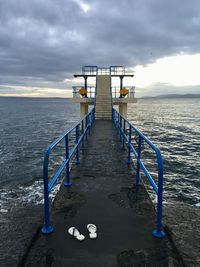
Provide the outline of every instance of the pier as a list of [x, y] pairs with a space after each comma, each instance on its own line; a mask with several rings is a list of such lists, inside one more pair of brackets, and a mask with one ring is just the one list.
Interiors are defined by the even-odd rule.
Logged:
[[[178, 266], [176, 256], [171, 249], [168, 239], [155, 239], [152, 234], [152, 230], [155, 228], [156, 216], [151, 202], [143, 185], [136, 186], [134, 180], [135, 170], [132, 168], [127, 168], [127, 155], [121, 146], [116, 129], [111, 121], [96, 120], [92, 129], [89, 140], [80, 164], [72, 166], [71, 175], [72, 186], [68, 187], [62, 186], [56, 197], [52, 210], [52, 215], [51, 222], [54, 228], [54, 232], [46, 236], [41, 235], [30, 254], [27, 264], [27, 266], [45, 266], [46, 262], [50, 262], [48, 266], [68, 266], [72, 267], [81, 266], [153, 266], [168, 266], [173, 261], [174, 266]], [[78, 241], [69, 235], [67, 231], [70, 226], [75, 226], [81, 233], [85, 235], [86, 239], [82, 241]], [[96, 224], [98, 236], [95, 240], [89, 239], [88, 232], [86, 227], [88, 223]]]
[[[182, 262], [162, 225], [162, 204], [163, 174], [162, 155], [156, 146], [127, 120], [127, 104], [136, 102], [132, 88], [128, 89], [123, 86], [123, 77], [133, 77], [132, 73], [128, 75], [121, 66], [112, 66], [108, 68], [99, 69], [95, 66], [86, 66], [80, 75], [74, 77], [83, 77], [85, 81], [84, 87], [74, 89], [74, 96], [73, 101], [80, 103], [80, 122], [65, 133], [47, 148], [44, 160], [44, 224], [41, 233], [33, 244], [23, 266], [62, 266], [79, 267], [101, 266], [106, 267], [117, 266], [121, 267], [136, 266], [183, 266]], [[53, 176], [49, 178], [49, 159], [53, 150], [64, 141], [65, 159]], [[145, 145], [155, 153], [157, 167], [157, 178], [152, 177], [142, 160], [142, 150]], [[149, 197], [142, 180], [141, 173], [146, 177], [157, 196], [157, 204], [155, 208]], [[49, 196], [52, 189], [62, 176], [63, 182], [51, 207]], [[68, 234], [68, 229], [74, 225], [85, 237], [84, 241], [80, 241]], [[87, 227], [90, 223], [97, 225], [97, 239], [89, 239]], [[112, 91], [112, 76], [121, 78], [119, 91]], [[96, 86], [93, 91], [88, 89], [87, 80], [89, 76], [96, 77]], [[95, 106], [88, 112], [88, 105]], [[119, 105], [119, 113], [113, 106]]]

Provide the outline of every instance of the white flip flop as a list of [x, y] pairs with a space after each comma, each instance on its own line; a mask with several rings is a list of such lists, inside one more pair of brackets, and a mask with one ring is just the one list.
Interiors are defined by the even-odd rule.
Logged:
[[70, 227], [68, 230], [68, 233], [75, 238], [80, 241], [84, 240], [85, 238], [85, 236], [79, 233], [81, 232], [77, 231], [79, 230], [74, 227]]
[[96, 234], [97, 228], [94, 224], [89, 224], [88, 223], [87, 228], [89, 232], [89, 236], [92, 240], [93, 239], [97, 238], [97, 232]]

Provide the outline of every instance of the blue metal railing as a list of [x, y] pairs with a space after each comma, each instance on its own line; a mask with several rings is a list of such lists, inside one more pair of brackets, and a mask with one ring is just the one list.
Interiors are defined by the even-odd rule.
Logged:
[[[75, 153], [76, 159], [76, 164], [79, 164], [80, 160], [79, 159], [79, 147], [81, 143], [83, 150], [84, 146], [85, 139], [87, 142], [88, 134], [90, 133], [90, 129], [94, 122], [95, 116], [95, 109], [93, 108], [80, 122], [70, 129], [56, 140], [52, 144], [48, 146], [45, 152], [44, 159], [43, 169], [44, 189], [44, 225], [42, 229], [42, 233], [47, 234], [53, 232], [53, 227], [50, 222], [50, 215], [49, 198], [49, 194], [51, 190], [57, 181], [63, 170], [66, 168], [66, 179], [64, 185], [68, 187], [71, 186], [70, 173], [70, 161]], [[65, 159], [53, 177], [49, 181], [49, 158], [53, 149], [63, 140], [65, 140]], [[70, 134], [75, 133], [75, 145], [70, 150], [69, 141]]]
[[[165, 236], [162, 226], [162, 206], [163, 184], [163, 162], [161, 154], [159, 149], [145, 136], [136, 128], [124, 117], [116, 110], [113, 107], [112, 112], [112, 118], [115, 125], [119, 132], [120, 140], [123, 144], [123, 148], [127, 142], [128, 152], [128, 158], [127, 162], [129, 166], [131, 162], [131, 154], [132, 152], [137, 161], [136, 180], [136, 185], [138, 185], [140, 181], [140, 171], [141, 169], [146, 176], [154, 190], [157, 195], [157, 219], [156, 228], [152, 234], [156, 237], [161, 238]], [[146, 143], [155, 153], [157, 159], [158, 169], [158, 185], [157, 185], [149, 172], [142, 161], [141, 157], [142, 143]], [[132, 134], [133, 130], [138, 135], [137, 146], [137, 152], [131, 141], [132, 139]], [[128, 134], [126, 133], [128, 128]]]

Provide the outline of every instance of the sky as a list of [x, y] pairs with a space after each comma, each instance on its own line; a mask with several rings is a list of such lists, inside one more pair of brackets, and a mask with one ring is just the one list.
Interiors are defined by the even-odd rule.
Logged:
[[107, 0], [21, 0], [0, 0], [0, 96], [64, 97], [69, 97], [71, 93], [71, 86], [81, 84], [82, 80], [73, 78], [73, 73], [80, 73], [82, 65], [97, 65], [101, 67], [113, 65], [125, 65], [129, 71], [134, 72], [134, 78], [125, 83], [136, 86], [136, 96], [169, 94], [176, 93], [182, 94], [187, 93], [200, 93], [200, 0], [176, 0], [172, 1], [166, 0], [125, 0], [121, 1]]

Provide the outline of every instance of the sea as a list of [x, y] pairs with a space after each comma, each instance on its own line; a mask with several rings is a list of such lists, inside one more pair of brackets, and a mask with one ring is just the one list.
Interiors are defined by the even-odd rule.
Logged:
[[[133, 125], [147, 136], [160, 150], [163, 158], [164, 170], [164, 203], [175, 201], [183, 202], [200, 208], [200, 98], [184, 98], [158, 99], [142, 99], [138, 101], [138, 103], [130, 105], [128, 111], [128, 118]], [[151, 168], [155, 161], [155, 157], [151, 161], [151, 157], [144, 162]], [[153, 193], [148, 183], [147, 184], [150, 193]], [[145, 148], [149, 151], [149, 147]], [[155, 170], [151, 172], [155, 174]]]
[[[9, 210], [10, 200], [17, 204], [21, 202], [31, 203], [36, 205], [43, 202], [43, 187], [42, 172], [44, 152], [47, 146], [69, 128], [78, 122], [79, 118], [79, 105], [71, 102], [69, 99], [51, 98], [38, 98], [0, 97], [0, 212], [6, 213]], [[170, 199], [181, 201], [198, 206], [200, 205], [200, 98], [196, 99], [177, 99], [139, 99], [137, 103], [128, 105], [128, 118], [131, 123], [148, 137], [161, 151], [164, 161], [164, 176], [165, 200], [170, 202]]]
[[[0, 230], [5, 228], [5, 218], [9, 220], [9, 224], [21, 224], [19, 217], [15, 222], [15, 214], [18, 208], [43, 206], [43, 185], [42, 172], [44, 153], [47, 146], [69, 128], [77, 123], [79, 119], [79, 105], [71, 102], [70, 99], [50, 98], [31, 98], [9, 97], [0, 97]], [[129, 121], [154, 143], [160, 150], [163, 156], [164, 168], [164, 204], [172, 201], [183, 202], [200, 208], [200, 98], [184, 98], [156, 99], [139, 99], [137, 103], [128, 105], [128, 117]], [[149, 156], [146, 161], [147, 166], [151, 167], [153, 158]], [[148, 146], [144, 145], [144, 151], [143, 156], [147, 155]], [[52, 193], [53, 198], [59, 187], [59, 183]], [[151, 195], [153, 193], [147, 181], [147, 186]], [[8, 237], [8, 235], [4, 235], [4, 242]], [[0, 263], [6, 262], [2, 259], [0, 256]], [[157, 173], [152, 169], [152, 175]], [[8, 259], [7, 266], [9, 266], [9, 254]]]

